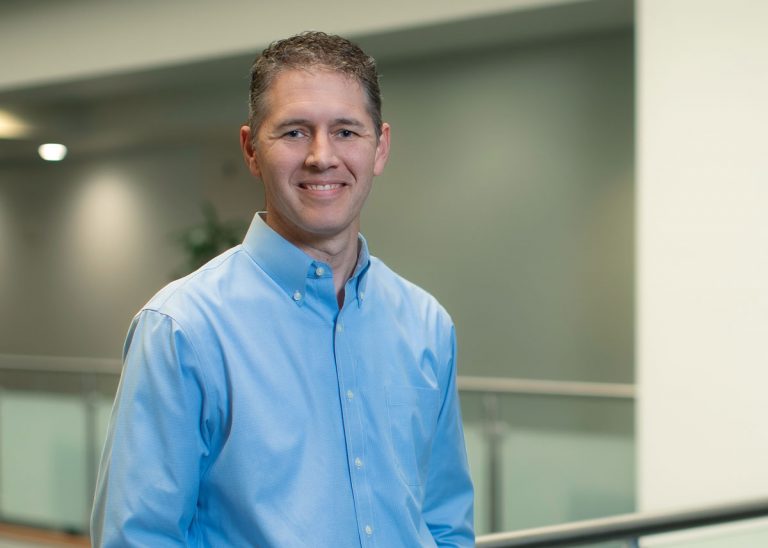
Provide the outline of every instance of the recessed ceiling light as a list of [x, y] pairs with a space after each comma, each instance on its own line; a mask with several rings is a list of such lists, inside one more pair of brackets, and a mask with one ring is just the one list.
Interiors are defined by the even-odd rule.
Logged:
[[47, 143], [39, 146], [38, 151], [41, 158], [47, 161], [61, 161], [67, 154], [67, 148], [65, 145], [57, 143]]

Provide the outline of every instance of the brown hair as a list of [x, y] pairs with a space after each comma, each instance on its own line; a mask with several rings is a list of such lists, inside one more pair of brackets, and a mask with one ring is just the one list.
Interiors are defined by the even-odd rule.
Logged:
[[367, 98], [367, 107], [373, 121], [377, 136], [380, 135], [382, 123], [381, 108], [381, 97], [375, 60], [369, 56], [358, 46], [345, 38], [316, 31], [307, 31], [291, 37], [273, 42], [254, 60], [250, 73], [249, 108], [249, 124], [254, 136], [263, 118], [265, 112], [264, 97], [274, 79], [281, 71], [289, 69], [307, 69], [316, 67], [341, 73], [356, 80], [362, 86]]

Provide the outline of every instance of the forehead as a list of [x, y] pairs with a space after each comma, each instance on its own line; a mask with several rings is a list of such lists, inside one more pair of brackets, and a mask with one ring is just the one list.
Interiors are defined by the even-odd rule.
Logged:
[[306, 117], [311, 114], [318, 116], [325, 114], [364, 116], [368, 111], [367, 96], [358, 80], [343, 73], [321, 68], [309, 68], [307, 69], [287, 69], [280, 72], [275, 76], [265, 94], [264, 109], [265, 120], [272, 117], [299, 116]]

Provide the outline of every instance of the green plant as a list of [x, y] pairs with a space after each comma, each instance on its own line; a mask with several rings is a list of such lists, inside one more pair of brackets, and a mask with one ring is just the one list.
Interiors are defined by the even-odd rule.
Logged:
[[184, 274], [193, 271], [224, 251], [242, 242], [244, 236], [248, 226], [246, 222], [240, 220], [222, 221], [211, 203], [207, 202], [201, 205], [204, 222], [184, 230], [174, 238], [182, 248], [186, 257]]

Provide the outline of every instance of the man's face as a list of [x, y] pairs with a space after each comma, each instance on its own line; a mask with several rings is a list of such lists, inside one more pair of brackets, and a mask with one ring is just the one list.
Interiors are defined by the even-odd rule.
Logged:
[[389, 127], [384, 123], [379, 140], [368, 110], [365, 93], [359, 83], [342, 74], [318, 68], [306, 70], [286, 70], [277, 75], [265, 96], [265, 115], [254, 137], [247, 126], [241, 127], [241, 143], [249, 170], [263, 181], [266, 197], [267, 223], [289, 240], [307, 243], [334, 239], [340, 236], [357, 237], [360, 213], [372, 185], [373, 177], [382, 172], [387, 160], [389, 149]]

